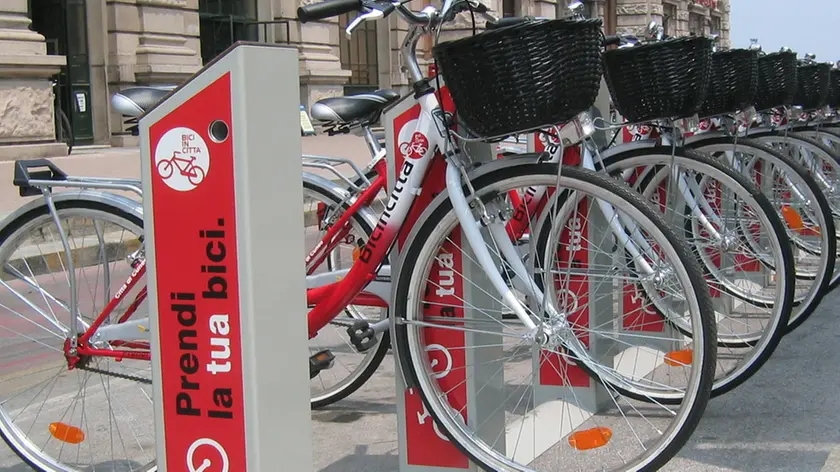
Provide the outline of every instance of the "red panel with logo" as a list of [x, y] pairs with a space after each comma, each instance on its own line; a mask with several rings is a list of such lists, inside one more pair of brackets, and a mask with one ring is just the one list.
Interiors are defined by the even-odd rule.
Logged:
[[[469, 460], [445, 436], [437, 427], [418, 394], [412, 389], [405, 389], [405, 400], [407, 460], [408, 465], [461, 469], [469, 469]], [[465, 335], [459, 330], [427, 328], [424, 333], [426, 347], [430, 362], [442, 390], [448, 392], [449, 404], [460, 411], [465, 421], [467, 420], [466, 362], [464, 353]], [[424, 314], [432, 316], [463, 318], [463, 297], [462, 262], [460, 247], [460, 231], [456, 230], [442, 246], [429, 278], [424, 299]], [[428, 137], [414, 131], [421, 111], [421, 105], [417, 104], [394, 119], [395, 170], [402, 168], [405, 158], [416, 159], [422, 157], [429, 145]], [[446, 164], [444, 158], [438, 153], [431, 162], [422, 186], [422, 190], [408, 214], [405, 225], [412, 226], [436, 195], [445, 190], [445, 174]], [[454, 105], [445, 86], [438, 95], [441, 99], [444, 110], [454, 113]], [[397, 240], [403, 250], [407, 232], [402, 232]]]
[[231, 78], [227, 73], [150, 127], [150, 139], [154, 233], [159, 314], [158, 323], [160, 341], [162, 400], [168, 470], [245, 471], [246, 467], [241, 335], [239, 304], [237, 237], [232, 137], [218, 144], [205, 135], [212, 121], [221, 120], [231, 125]]
[[[584, 276], [565, 275], [562, 270], [572, 267], [588, 267], [588, 245], [587, 226], [588, 214], [587, 201], [580, 203], [577, 214], [567, 224], [560, 238], [560, 247], [557, 253], [559, 272], [555, 285], [559, 298], [559, 306], [567, 311], [569, 321], [575, 326], [585, 328], [589, 327], [589, 280]], [[539, 384], [547, 386], [559, 386], [590, 387], [590, 379], [585, 371], [564, 359], [557, 353], [546, 351], [540, 351]], [[535, 152], [555, 152], [554, 146], [559, 144], [558, 138], [545, 133], [535, 133]], [[562, 163], [566, 165], [576, 166], [582, 164], [580, 146], [572, 146], [563, 150]], [[588, 334], [584, 331], [577, 334], [587, 347], [589, 340]], [[556, 135], [557, 128], [550, 130]]]
[[[628, 283], [623, 286], [622, 303], [623, 311], [622, 326], [626, 331], [664, 332], [664, 318], [657, 311], [641, 286], [635, 283]], [[652, 195], [652, 203], [664, 214], [667, 210], [667, 194], [666, 181], [662, 181]], [[627, 182], [632, 186], [635, 185], [647, 168], [637, 167]]]

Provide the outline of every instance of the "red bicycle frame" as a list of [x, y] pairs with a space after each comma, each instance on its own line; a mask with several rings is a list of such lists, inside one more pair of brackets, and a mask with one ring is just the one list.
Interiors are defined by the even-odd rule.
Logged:
[[[90, 339], [110, 316], [119, 304], [123, 301], [122, 296], [133, 289], [146, 272], [146, 259], [141, 259], [127, 279], [121, 287], [87, 330], [78, 338], [75, 356], [68, 356], [71, 367], [77, 362], [80, 356], [100, 356], [116, 358], [118, 360], [125, 358], [144, 360], [150, 360], [149, 344], [145, 342], [112, 341], [110, 346], [119, 347], [124, 347], [135, 350], [109, 349], [101, 349], [90, 347], [89, 343]], [[118, 323], [124, 323], [134, 314], [147, 295], [146, 287], [143, 287], [130, 304], [124, 314], [119, 318]]]

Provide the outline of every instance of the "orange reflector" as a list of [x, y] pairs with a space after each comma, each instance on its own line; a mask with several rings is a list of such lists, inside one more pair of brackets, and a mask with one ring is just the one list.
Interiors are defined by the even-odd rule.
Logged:
[[598, 427], [587, 430], [579, 431], [571, 434], [568, 440], [571, 447], [577, 450], [588, 450], [604, 446], [608, 443], [612, 436], [612, 431], [606, 427]]
[[352, 257], [353, 262], [356, 262], [360, 256], [361, 251], [361, 247], [357, 246], [353, 248]]
[[49, 428], [51, 435], [60, 441], [72, 444], [78, 444], [85, 440], [85, 433], [79, 428], [62, 423], [57, 422], [50, 424]]
[[692, 364], [693, 355], [693, 351], [690, 349], [683, 349], [685, 350], [674, 351], [670, 352], [665, 355], [665, 362], [667, 365], [676, 367], [679, 366], [686, 366]]
[[800, 214], [794, 209], [787, 205], [783, 205], [782, 208], [782, 214], [786, 222], [790, 228], [796, 231], [801, 231], [804, 227], [804, 223], [802, 218]]

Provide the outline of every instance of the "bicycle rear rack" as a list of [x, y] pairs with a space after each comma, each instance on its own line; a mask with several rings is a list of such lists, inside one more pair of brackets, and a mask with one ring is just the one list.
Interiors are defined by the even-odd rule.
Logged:
[[[349, 159], [333, 157], [303, 154], [302, 159], [303, 167], [308, 168], [327, 170], [336, 176], [336, 180], [340, 180], [346, 183], [353, 192], [360, 192], [364, 187], [369, 186], [371, 183], [365, 173], [371, 169], [376, 160], [372, 160], [364, 169], [360, 169], [356, 164]], [[338, 169], [343, 165], [349, 166], [355, 176], [353, 180]]]
[[[51, 192], [53, 187], [88, 189], [119, 190], [133, 192], [142, 197], [142, 182], [138, 179], [110, 178], [69, 176], [48, 159], [35, 159], [31, 160], [19, 160], [15, 162], [13, 184], [19, 188], [20, 197], [39, 196]], [[34, 169], [46, 169], [44, 170], [32, 170]]]

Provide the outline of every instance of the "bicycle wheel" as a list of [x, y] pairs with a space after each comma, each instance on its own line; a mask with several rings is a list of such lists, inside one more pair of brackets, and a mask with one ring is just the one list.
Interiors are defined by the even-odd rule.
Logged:
[[157, 165], [157, 169], [159, 174], [163, 179], [167, 179], [173, 175], [174, 171], [174, 165], [171, 160], [161, 160]]
[[60, 135], [59, 140], [67, 145], [68, 149], [67, 154], [70, 155], [72, 151], [74, 145], [75, 139], [70, 121], [66, 114], [65, 114], [63, 110], [59, 109], [57, 110], [59, 118]]
[[205, 177], [205, 171], [201, 168], [197, 166], [193, 166], [190, 173], [187, 176], [188, 181], [194, 186], [198, 186], [202, 182]]
[[[355, 321], [367, 321], [372, 324], [387, 318], [387, 309], [372, 307], [350, 306], [345, 310], [345, 316], [336, 318], [309, 341], [310, 355], [328, 350], [336, 357], [332, 367], [321, 371], [310, 380], [311, 404], [312, 409], [322, 408], [345, 398], [360, 388], [376, 371], [390, 348], [390, 338], [387, 332], [376, 335], [372, 341], [372, 347], [362, 351], [351, 342], [348, 331]], [[347, 201], [339, 195], [312, 182], [304, 181], [305, 224], [304, 237], [308, 254], [318, 245], [326, 231], [349, 206]], [[351, 219], [352, 228], [322, 262], [306, 268], [311, 275], [351, 268], [353, 261], [353, 250], [372, 233], [373, 226], [359, 214], [354, 214]]]
[[778, 213], [786, 223], [786, 232], [793, 245], [796, 282], [794, 301], [795, 306], [791, 315], [787, 331], [791, 331], [803, 323], [815, 310], [826, 292], [833, 274], [836, 270], [835, 257], [826, 256], [837, 254], [836, 226], [827, 200], [820, 187], [806, 169], [789, 157], [756, 140], [739, 137], [736, 143], [731, 137], [719, 136], [700, 140], [690, 143], [690, 147], [731, 163], [758, 186], [762, 193], [768, 197]]
[[[529, 219], [532, 228], [544, 228], [546, 218], [558, 223], [550, 224], [549, 250], [532, 257], [534, 273], [563, 297], [545, 296], [546, 305], [531, 304], [529, 314], [538, 327], [536, 334], [521, 322], [502, 320], [504, 302], [484, 288], [486, 276], [476, 263], [462, 235], [450, 199], [425, 214], [422, 224], [413, 231], [401, 257], [393, 310], [400, 315], [394, 333], [407, 381], [419, 395], [426, 410], [456, 446], [485, 470], [525, 471], [536, 470], [568, 470], [656, 470], [677, 453], [694, 430], [704, 410], [714, 377], [716, 330], [711, 302], [696, 260], [658, 213], [632, 191], [605, 175], [577, 168], [559, 168], [556, 164], [538, 163], [534, 155], [521, 157], [471, 181], [476, 197], [494, 215], [510, 214], [508, 194], [525, 195], [526, 189], [546, 187], [553, 196], [543, 211]], [[620, 330], [624, 319], [609, 315], [624, 282], [636, 271], [609, 238], [612, 218], [598, 218], [608, 213], [596, 202], [605, 203], [636, 224], [658, 253], [642, 253], [635, 263], [649, 262], [671, 274], [660, 278], [661, 298], [680, 306], [694, 336], [671, 338], [667, 354], [644, 344], [647, 337]], [[616, 384], [638, 392], [667, 390], [680, 399], [677, 406], [665, 407], [659, 403], [639, 403], [615, 389]], [[489, 253], [499, 255], [497, 242], [490, 237]], [[472, 392], [475, 403], [467, 403], [467, 392]], [[578, 303], [566, 303], [571, 292]], [[529, 231], [533, 238], [540, 239], [539, 231]], [[446, 350], [446, 363], [438, 356]]]
[[[835, 228], [840, 231], [840, 164], [829, 148], [811, 138], [795, 133], [782, 133], [776, 131], [772, 132], [763, 132], [751, 137], [787, 155], [807, 169], [809, 173], [818, 184], [828, 203], [835, 221]], [[840, 265], [835, 264], [835, 271], [829, 285], [829, 289], [840, 283]], [[840, 232], [836, 236], [840, 239]]]
[[[785, 228], [769, 200], [744, 178], [717, 160], [687, 149], [675, 149], [673, 157], [670, 146], [642, 149], [632, 149], [605, 157], [603, 164], [606, 172], [626, 181], [657, 207], [676, 231], [685, 235], [703, 269], [713, 300], [717, 322], [718, 359], [712, 397], [728, 392], [752, 377], [771, 356], [785, 332], [793, 306], [795, 278], [793, 255], [788, 241], [783, 239]], [[650, 307], [661, 313], [657, 296], [651, 297], [645, 283], [635, 288], [637, 292], [645, 295], [645, 306], [634, 306], [624, 312], [629, 316]], [[688, 335], [692, 334], [677, 322], [672, 326]], [[681, 319], [663, 314], [665, 319]], [[639, 331], [648, 331], [642, 326], [638, 326]]]
[[840, 154], [840, 132], [835, 128], [820, 126], [816, 127], [809, 127], [805, 129], [796, 129], [796, 134], [811, 138], [822, 144], [832, 151], [832, 154], [837, 158]]
[[[45, 206], [39, 207], [8, 223], [0, 232], [0, 333], [0, 356], [7, 361], [2, 364], [3, 387], [0, 391], [0, 435], [21, 460], [37, 471], [130, 470], [155, 471], [155, 437], [150, 362], [126, 358], [121, 361], [97, 356], [82, 358], [74, 369], [69, 370], [64, 348], [70, 318], [68, 305], [71, 291], [77, 291], [80, 319], [89, 326], [134, 270], [127, 259], [142, 247], [143, 223], [139, 218], [106, 204], [77, 200], [56, 201], [59, 217], [72, 249], [77, 285], [69, 287], [69, 274], [58, 230]], [[105, 324], [116, 323], [145, 288], [145, 276], [135, 287], [121, 296], [121, 301]], [[148, 304], [143, 300], [133, 319], [148, 317]], [[2, 466], [17, 465], [4, 456]]]

